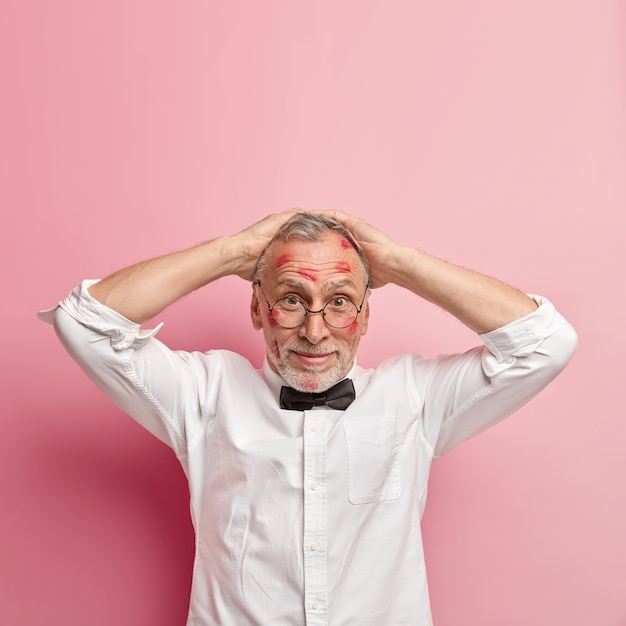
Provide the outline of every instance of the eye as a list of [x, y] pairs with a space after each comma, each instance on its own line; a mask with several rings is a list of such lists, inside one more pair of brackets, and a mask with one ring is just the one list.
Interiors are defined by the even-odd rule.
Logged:
[[341, 310], [345, 309], [353, 303], [347, 297], [339, 296], [332, 299], [328, 302], [327, 306], [331, 307], [334, 310]]
[[294, 295], [288, 295], [278, 300], [275, 305], [275, 308], [287, 313], [295, 311], [301, 311], [303, 306], [302, 303], [298, 297]]

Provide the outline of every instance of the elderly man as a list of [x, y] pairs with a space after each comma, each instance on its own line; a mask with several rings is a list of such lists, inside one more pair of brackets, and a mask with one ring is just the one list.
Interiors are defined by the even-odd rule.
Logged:
[[[86, 281], [43, 318], [52, 320], [67, 350], [106, 395], [174, 450], [188, 477], [196, 539], [195, 564], [188, 621], [190, 625], [426, 625], [432, 624], [420, 528], [431, 462], [460, 442], [490, 427], [526, 403], [563, 369], [576, 348], [576, 333], [546, 298], [526, 295], [501, 282], [398, 245], [363, 220], [338, 211], [293, 211], [270, 216], [240, 233], [126, 268], [100, 281]], [[225, 350], [189, 354], [169, 349], [139, 326], [181, 297], [226, 275], [237, 275], [252, 283], [251, 314], [253, 326], [264, 334], [267, 355], [260, 372], [241, 356]], [[484, 345], [468, 352], [430, 361], [416, 354], [399, 355], [368, 371], [355, 364], [355, 353], [369, 323], [368, 291], [388, 283], [399, 285], [447, 310], [480, 335]]]

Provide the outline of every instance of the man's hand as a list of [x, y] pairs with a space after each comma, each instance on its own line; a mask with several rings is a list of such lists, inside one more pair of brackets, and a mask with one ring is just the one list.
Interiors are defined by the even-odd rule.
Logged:
[[201, 287], [227, 275], [237, 275], [251, 282], [260, 255], [280, 228], [299, 209], [293, 209], [282, 213], [270, 215], [235, 235], [221, 237], [191, 248], [138, 263], [114, 273], [91, 286], [89, 292], [97, 300], [137, 323], [142, 323], [153, 317], [175, 301]]
[[363, 250], [368, 260], [370, 267], [370, 288], [377, 288], [381, 287], [388, 283], [393, 281], [390, 271], [397, 256], [400, 251], [400, 246], [379, 230], [364, 220], [338, 210], [316, 210], [311, 212], [332, 218], [341, 223], [350, 231]]
[[270, 215], [243, 230], [239, 233], [225, 240], [231, 248], [232, 262], [233, 266], [232, 272], [245, 280], [252, 281], [259, 257], [269, 244], [274, 236], [286, 221], [295, 214], [304, 211], [295, 208], [284, 212]]
[[449, 312], [477, 333], [485, 333], [505, 325], [535, 310], [537, 306], [533, 300], [518, 290], [494, 278], [443, 261], [418, 250], [398, 245], [380, 231], [361, 219], [337, 210], [320, 210], [315, 212], [334, 218], [348, 228], [362, 247], [370, 263], [371, 287], [380, 287], [387, 283], [394, 283], [409, 290]]

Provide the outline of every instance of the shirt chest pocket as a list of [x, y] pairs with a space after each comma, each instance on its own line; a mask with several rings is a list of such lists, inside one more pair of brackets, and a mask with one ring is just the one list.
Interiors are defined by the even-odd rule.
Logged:
[[398, 451], [399, 443], [398, 418], [360, 418], [343, 420], [347, 446], [349, 483], [349, 499], [354, 505], [396, 499], [400, 494], [400, 481]]

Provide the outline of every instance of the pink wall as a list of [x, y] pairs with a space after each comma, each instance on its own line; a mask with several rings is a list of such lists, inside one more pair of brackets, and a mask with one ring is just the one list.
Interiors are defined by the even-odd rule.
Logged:
[[[97, 277], [127, 263], [237, 230], [271, 211], [295, 206], [341, 208], [361, 215], [400, 241], [501, 277], [526, 290], [548, 295], [577, 327], [581, 343], [574, 361], [556, 382], [515, 417], [436, 463], [424, 527], [436, 626], [623, 626], [626, 622], [624, 562], [626, 554], [624, 375], [624, 290], [626, 171], [626, 8], [620, 0], [502, 2], [236, 1], [109, 0], [105, 2], [11, 0], [4, 4], [0, 38], [2, 90], [0, 177], [3, 327], [0, 550], [0, 623], [15, 626], [171, 626], [185, 621], [193, 542], [183, 476], [172, 454], [99, 396], [63, 351], [50, 328], [37, 321], [36, 310], [53, 304], [83, 277]], [[162, 339], [180, 348], [231, 347], [260, 363], [263, 342], [246, 318], [249, 285], [227, 278], [166, 312]], [[373, 320], [359, 358], [367, 366], [400, 349], [431, 354], [469, 347], [474, 336], [444, 314], [391, 287], [373, 295]], [[226, 314], [221, 297], [240, 303]]]

